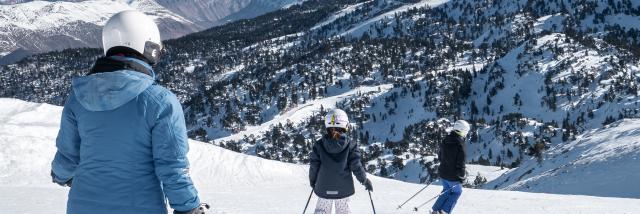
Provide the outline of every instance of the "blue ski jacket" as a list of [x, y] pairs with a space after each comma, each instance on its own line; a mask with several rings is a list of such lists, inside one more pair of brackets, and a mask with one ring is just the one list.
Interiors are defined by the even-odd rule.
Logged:
[[72, 82], [72, 89], [63, 109], [60, 128], [56, 141], [57, 152], [52, 163], [53, 180], [60, 184], [72, 181], [67, 204], [67, 213], [72, 214], [113, 214], [167, 213], [166, 197], [173, 209], [180, 211], [188, 211], [200, 205], [196, 190], [188, 174], [189, 164], [187, 159], [188, 145], [183, 110], [175, 95], [168, 90], [155, 84], [155, 75], [151, 67], [145, 62], [132, 58], [115, 56], [99, 59], [94, 69], [101, 63], [102, 71], [76, 78]]

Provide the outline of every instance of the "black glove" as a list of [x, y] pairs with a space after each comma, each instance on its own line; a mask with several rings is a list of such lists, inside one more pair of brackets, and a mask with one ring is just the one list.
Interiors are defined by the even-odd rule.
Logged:
[[315, 182], [314, 181], [310, 181], [310, 187], [313, 189], [315, 189]]
[[209, 209], [210, 207], [209, 205], [205, 203], [201, 203], [200, 206], [197, 207], [189, 211], [183, 212], [174, 210], [173, 214], [205, 214], [205, 209]]
[[69, 181], [63, 182], [59, 181], [53, 171], [52, 170], [50, 174], [52, 178], [52, 182], [57, 184], [63, 187], [71, 187], [72, 183], [72, 179], [67, 180]]
[[362, 184], [364, 185], [366, 190], [371, 191], [373, 191], [373, 187], [371, 181], [367, 178]]

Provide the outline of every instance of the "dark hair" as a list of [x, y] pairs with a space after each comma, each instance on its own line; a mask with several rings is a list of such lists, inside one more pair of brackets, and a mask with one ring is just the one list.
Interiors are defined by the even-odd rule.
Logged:
[[328, 127], [330, 128], [326, 128], [326, 132], [329, 133], [331, 133], [331, 129], [335, 129], [340, 132], [342, 133], [346, 133], [347, 131], [347, 130], [343, 128], [333, 127]]

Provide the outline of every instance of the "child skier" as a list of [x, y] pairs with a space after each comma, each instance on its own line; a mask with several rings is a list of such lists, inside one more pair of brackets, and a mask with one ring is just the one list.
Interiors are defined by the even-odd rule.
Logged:
[[336, 214], [347, 214], [351, 213], [348, 204], [348, 197], [355, 193], [352, 175], [352, 172], [361, 184], [369, 191], [373, 190], [371, 181], [366, 176], [365, 171], [361, 163], [361, 157], [359, 149], [356, 143], [349, 141], [346, 135], [348, 128], [349, 121], [346, 113], [338, 108], [326, 114], [325, 121], [326, 135], [315, 143], [310, 154], [310, 165], [309, 174], [310, 184], [318, 198], [319, 197], [314, 214], [330, 214], [335, 203]]
[[459, 120], [454, 123], [453, 129], [440, 145], [440, 149], [438, 155], [440, 162], [438, 173], [439, 173], [443, 187], [442, 193], [432, 207], [432, 214], [450, 214], [462, 192], [462, 183], [466, 178], [466, 170], [465, 161], [466, 153], [465, 138], [470, 129], [470, 125], [465, 120]]
[[176, 214], [203, 214], [208, 205], [201, 204], [196, 189], [189, 176], [189, 164], [187, 158], [188, 147], [185, 123], [182, 108], [175, 95], [165, 88], [155, 84], [155, 74], [151, 66], [158, 62], [162, 48], [159, 30], [152, 19], [137, 11], [125, 11], [116, 14], [107, 21], [102, 33], [103, 45], [105, 57], [98, 59], [92, 70], [85, 76], [75, 78], [72, 83], [72, 89], [63, 109], [59, 133], [56, 140], [57, 152], [52, 163], [51, 177], [54, 183], [71, 187], [68, 197], [67, 214], [109, 214], [113, 213], [126, 214], [138, 214], [143, 213], [166, 214], [167, 210], [165, 200], [165, 196]]

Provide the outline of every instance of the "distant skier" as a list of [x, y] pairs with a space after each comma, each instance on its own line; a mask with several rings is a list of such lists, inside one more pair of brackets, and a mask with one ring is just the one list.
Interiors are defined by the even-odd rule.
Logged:
[[438, 155], [440, 162], [438, 173], [439, 173], [443, 187], [443, 193], [434, 204], [432, 208], [432, 214], [450, 214], [457, 202], [462, 192], [462, 183], [466, 178], [466, 169], [465, 162], [466, 152], [465, 139], [470, 129], [470, 125], [465, 120], [459, 120], [454, 123], [453, 129], [440, 145], [440, 149]]
[[53, 161], [51, 175], [54, 183], [71, 187], [67, 204], [67, 213], [114, 214], [167, 213], [165, 201], [166, 196], [175, 213], [202, 214], [208, 205], [201, 203], [189, 174], [189, 164], [187, 158], [188, 147], [185, 124], [182, 107], [173, 93], [155, 83], [155, 74], [151, 66], [159, 61], [162, 48], [159, 30], [152, 19], [137, 11], [125, 11], [116, 14], [108, 20], [102, 31], [102, 38], [105, 57], [98, 59], [91, 71], [86, 76], [75, 78], [72, 82], [72, 89], [63, 109], [60, 129], [56, 140], [57, 152]]
[[348, 128], [349, 121], [346, 113], [338, 108], [326, 114], [325, 121], [326, 135], [315, 143], [310, 154], [310, 167], [309, 174], [310, 184], [316, 194], [319, 198], [315, 210], [315, 214], [330, 214], [335, 203], [336, 214], [346, 214], [351, 213], [348, 203], [348, 197], [355, 193], [352, 175], [352, 172], [361, 184], [363, 184], [368, 191], [374, 191], [370, 180], [366, 178], [366, 173], [361, 161], [361, 157], [359, 149], [356, 143], [349, 141], [346, 135]]

